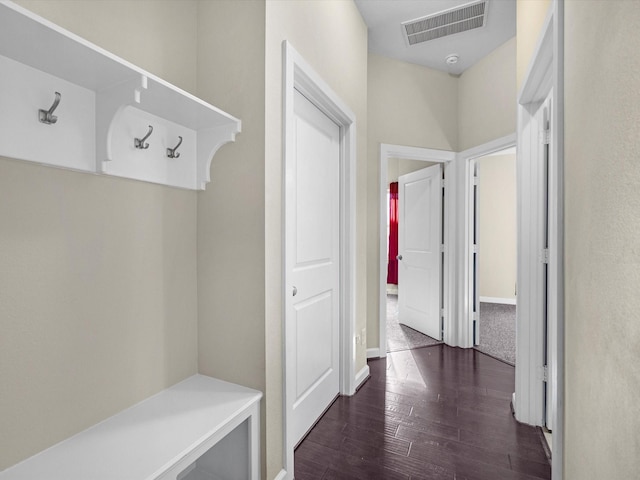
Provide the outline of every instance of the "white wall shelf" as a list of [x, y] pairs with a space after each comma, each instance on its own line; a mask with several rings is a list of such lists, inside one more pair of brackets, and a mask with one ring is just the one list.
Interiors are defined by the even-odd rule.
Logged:
[[[213, 156], [222, 145], [235, 140], [235, 136], [242, 129], [240, 120], [62, 28], [7, 0], [0, 0], [0, 132], [0, 155], [70, 169], [118, 176], [196, 190], [203, 189], [210, 180], [210, 167]], [[38, 109], [49, 110], [54, 100], [55, 91], [61, 93], [61, 101], [54, 113], [59, 120], [51, 126], [38, 120]], [[148, 140], [149, 149], [134, 148], [134, 138], [143, 138], [150, 124], [154, 129]], [[168, 158], [166, 149], [176, 147], [180, 137], [184, 138], [176, 158]]]
[[197, 480], [201, 478], [258, 480], [260, 476], [259, 445], [259, 404], [262, 394], [258, 391], [201, 375], [195, 375], [26, 460], [0, 473], [0, 480], [31, 480], [38, 479], [59, 480], [106, 480], [117, 479], [144, 480]]

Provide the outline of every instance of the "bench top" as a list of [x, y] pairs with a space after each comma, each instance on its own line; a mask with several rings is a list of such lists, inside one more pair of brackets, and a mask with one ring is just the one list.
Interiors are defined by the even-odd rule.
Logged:
[[0, 480], [151, 480], [156, 478], [234, 419], [246, 413], [262, 396], [261, 392], [234, 384], [197, 374], [47, 449], [0, 473]]

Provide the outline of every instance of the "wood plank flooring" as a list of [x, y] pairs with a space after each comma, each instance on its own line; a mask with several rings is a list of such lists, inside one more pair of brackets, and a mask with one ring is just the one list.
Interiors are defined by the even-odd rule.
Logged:
[[353, 397], [339, 397], [295, 451], [295, 479], [378, 479], [535, 480], [551, 478], [551, 471], [536, 428], [517, 423], [510, 412], [510, 400], [514, 387], [514, 368], [476, 350], [453, 348], [443, 344], [411, 350], [389, 353], [386, 359], [369, 361], [371, 377]]

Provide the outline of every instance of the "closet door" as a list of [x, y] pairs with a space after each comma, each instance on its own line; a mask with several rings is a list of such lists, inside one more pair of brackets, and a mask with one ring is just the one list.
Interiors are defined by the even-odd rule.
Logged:
[[287, 165], [286, 192], [286, 249], [285, 332], [287, 381], [287, 402], [292, 404], [292, 414], [288, 428], [293, 442], [297, 444], [339, 393], [339, 346], [340, 198], [339, 184], [340, 150], [340, 128], [301, 94], [296, 91], [294, 103], [295, 123], [295, 154], [291, 165]]

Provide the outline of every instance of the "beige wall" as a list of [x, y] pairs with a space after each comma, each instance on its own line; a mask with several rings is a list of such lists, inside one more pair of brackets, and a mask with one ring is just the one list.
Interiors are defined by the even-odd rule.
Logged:
[[[248, 386], [265, 392], [265, 338], [264, 162], [265, 114], [264, 66], [265, 2], [228, 0], [224, 1], [203, 1], [198, 3], [198, 96], [242, 120], [242, 130], [234, 142], [220, 149], [212, 162], [210, 183], [205, 191], [198, 194], [198, 363], [200, 373]], [[261, 406], [262, 434], [261, 444], [264, 474], [266, 445], [264, 434], [266, 421], [265, 406], [271, 402], [268, 394]]]
[[436, 163], [416, 160], [403, 159], [399, 158], [388, 158], [387, 173], [387, 183], [398, 182], [398, 177], [419, 170], [426, 168], [435, 164]]
[[[2, 440], [8, 443], [2, 465], [9, 465], [196, 371], [255, 387], [266, 393], [262, 404], [264, 473], [271, 479], [282, 469], [282, 390], [280, 285], [281, 135], [281, 41], [287, 38], [357, 115], [358, 170], [357, 191], [357, 330], [366, 327], [366, 233], [367, 30], [352, 1], [307, 2], [167, 1], [79, 2], [26, 0], [22, 3], [60, 24], [243, 119], [243, 130], [235, 143], [221, 148], [212, 164], [212, 182], [204, 193], [195, 193], [117, 179], [88, 176], [2, 160], [3, 183], [11, 180], [13, 188], [3, 188], [0, 211], [11, 234], [0, 251], [0, 259], [12, 276], [2, 276], [10, 301], [0, 305], [9, 311], [1, 319], [11, 323], [1, 341], [12, 343], [0, 353], [14, 395], [3, 396]], [[39, 306], [61, 309], [41, 335], [65, 340], [46, 349], [32, 331], [40, 326], [24, 321]], [[60, 240], [49, 249], [28, 243], [14, 232], [29, 232], [53, 222]], [[80, 300], [64, 289], [65, 309], [48, 283], [55, 272], [72, 293], [82, 286]], [[365, 345], [357, 347], [356, 369], [364, 367], [366, 360]], [[86, 246], [66, 231], [100, 240]], [[91, 373], [97, 373], [105, 385], [87, 385]], [[46, 299], [32, 307], [28, 293]], [[51, 389], [61, 390], [66, 404], [50, 393]], [[26, 186], [31, 182], [38, 191], [37, 201]], [[45, 219], [58, 204], [62, 214]], [[23, 350], [30, 354], [28, 366], [23, 368]], [[19, 261], [32, 265], [26, 276]], [[28, 376], [44, 382], [21, 381]], [[40, 241], [53, 243], [50, 234]], [[34, 399], [31, 403], [23, 401], [26, 394]], [[34, 209], [33, 220], [24, 211]]]
[[636, 48], [640, 42], [640, 5], [634, 1], [566, 1], [565, 6], [565, 350], [565, 479], [637, 478], [640, 467], [640, 356], [640, 324], [638, 320], [640, 280], [640, 173], [639, 152], [640, 98], [637, 86], [640, 63]]
[[[78, 173], [0, 158], [0, 357], [0, 466], [1, 470], [197, 372], [196, 249], [196, 193], [123, 179]], [[195, 90], [195, 39], [196, 3], [189, 1], [143, 2], [83, 2], [52, 0], [18, 2], [30, 9], [186, 89]]]
[[458, 142], [459, 152], [516, 132], [516, 41], [515, 37], [496, 49], [462, 74], [458, 83]]
[[515, 154], [486, 156], [478, 160], [479, 191], [478, 196], [479, 264], [478, 279], [480, 296], [515, 299], [516, 267], [517, 260], [516, 249], [516, 193]]
[[379, 146], [383, 143], [456, 151], [458, 131], [457, 104], [457, 79], [443, 72], [369, 53], [368, 72], [368, 127], [367, 220], [367, 348], [379, 347], [379, 278], [380, 273], [379, 256]]
[[18, 4], [138, 66], [191, 93], [195, 93], [196, 87], [197, 50], [196, 46], [197, 32], [195, 25], [197, 4], [195, 0], [87, 0], [13, 0]]
[[[330, 0], [319, 2], [274, 1], [267, 2], [266, 15], [266, 110], [265, 197], [266, 317], [266, 331], [267, 457], [268, 477], [272, 478], [281, 469], [282, 445], [281, 415], [282, 409], [282, 362], [281, 259], [282, 119], [282, 41], [286, 39], [331, 87], [356, 115], [357, 168], [356, 191], [357, 214], [356, 229], [357, 256], [356, 330], [365, 328], [368, 308], [365, 297], [366, 279], [365, 266], [366, 238], [366, 184], [367, 86], [367, 29], [355, 5], [352, 1]], [[358, 345], [356, 349], [356, 372], [366, 364], [366, 345]]]
[[537, 45], [539, 33], [548, 14], [549, 8], [552, 3], [552, 0], [517, 0], [517, 23], [516, 27], [517, 33], [517, 91], [519, 92], [522, 86], [523, 81]]

